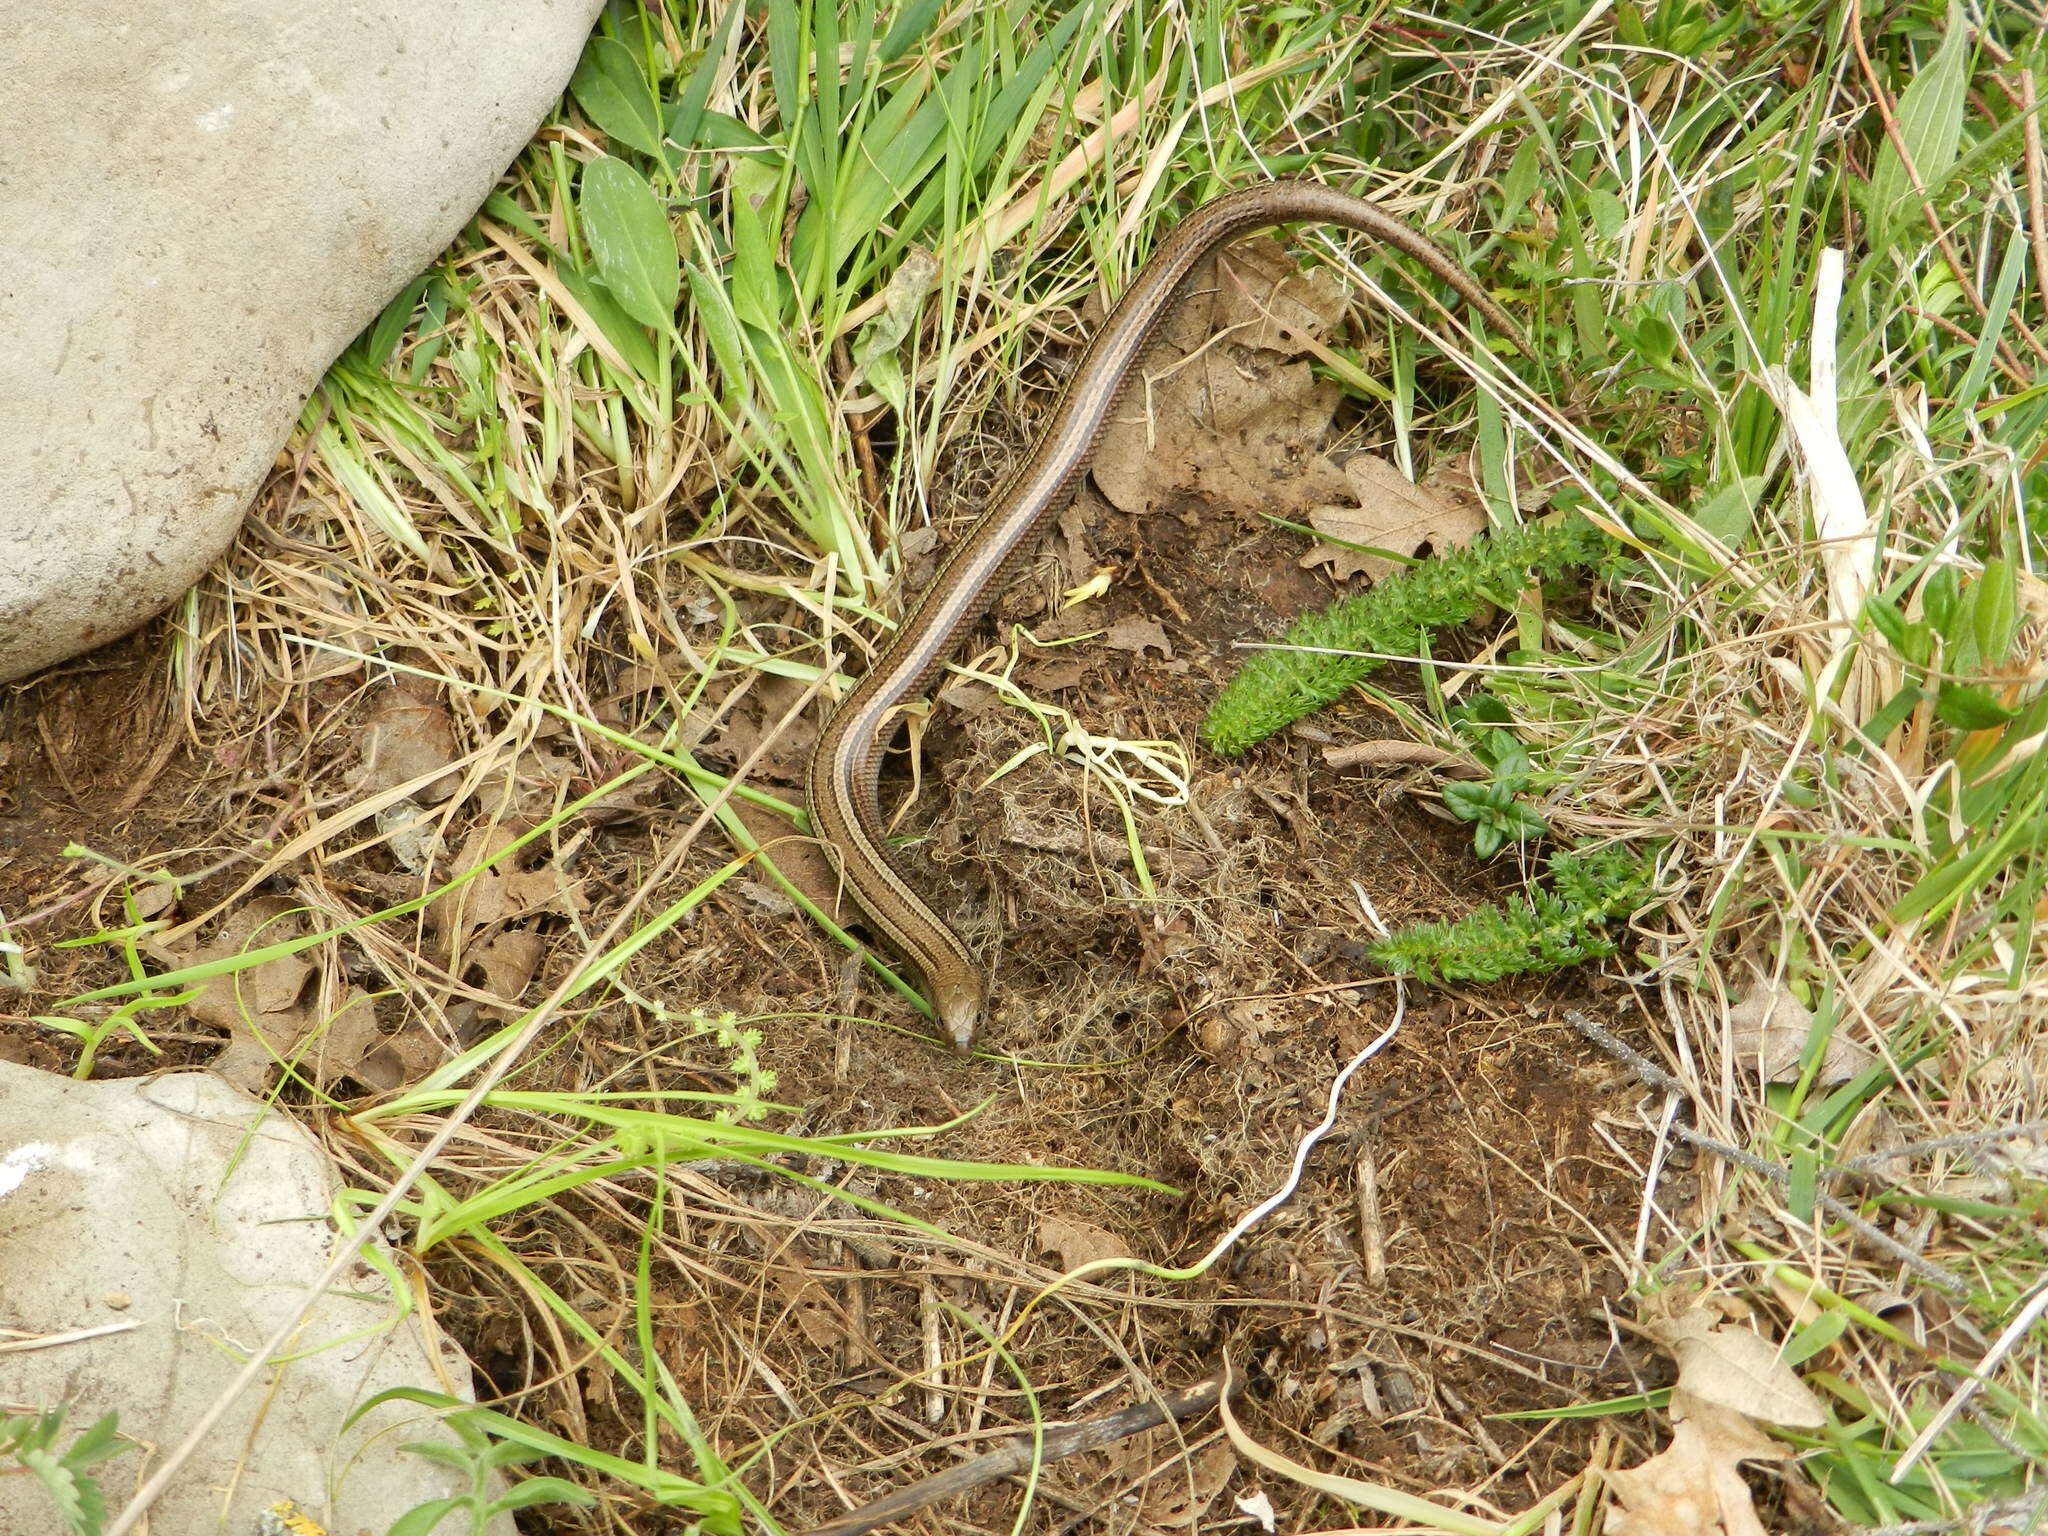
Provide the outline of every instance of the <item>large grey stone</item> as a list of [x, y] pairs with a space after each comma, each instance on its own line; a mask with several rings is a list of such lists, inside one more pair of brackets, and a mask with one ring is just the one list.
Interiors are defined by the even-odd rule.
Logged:
[[[252, 1349], [281, 1323], [326, 1266], [339, 1239], [328, 1218], [336, 1187], [328, 1159], [298, 1125], [206, 1073], [85, 1084], [0, 1062], [0, 1324], [38, 1336], [86, 1334], [112, 1323], [125, 1329], [0, 1355], [0, 1402], [40, 1409], [67, 1406], [67, 1437], [114, 1411], [123, 1435], [164, 1450], [178, 1443]], [[454, 1440], [421, 1406], [384, 1404], [344, 1435], [345, 1418], [374, 1393], [399, 1385], [469, 1395], [465, 1364], [432, 1353], [413, 1318], [391, 1328], [397, 1308], [382, 1278], [366, 1264], [312, 1311], [289, 1364], [245, 1393], [153, 1510], [149, 1530], [163, 1536], [257, 1531], [259, 1513], [287, 1499], [335, 1536], [379, 1535], [418, 1503], [467, 1491], [455, 1470], [398, 1451], [401, 1442]], [[34, 1478], [0, 1476], [0, 1532], [56, 1531], [62, 1526]], [[136, 1448], [93, 1471], [115, 1509], [150, 1467]]]
[[599, 0], [224, 0], [199, 6], [172, 0], [56, 0], [0, 28], [0, 682], [118, 637], [174, 601], [225, 547], [312, 387], [341, 348], [460, 230], [567, 83]]

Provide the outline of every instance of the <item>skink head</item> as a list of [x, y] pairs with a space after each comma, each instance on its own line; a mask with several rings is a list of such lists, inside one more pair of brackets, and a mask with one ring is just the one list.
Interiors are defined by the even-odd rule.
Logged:
[[937, 985], [934, 997], [940, 1018], [955, 1048], [963, 1052], [969, 1050], [984, 1011], [985, 997], [979, 985], [953, 983]]

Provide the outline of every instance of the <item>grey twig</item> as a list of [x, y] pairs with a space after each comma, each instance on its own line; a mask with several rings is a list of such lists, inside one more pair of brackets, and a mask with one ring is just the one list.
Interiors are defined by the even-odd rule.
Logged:
[[[1817, 1188], [1813, 1195], [1816, 1205], [1875, 1249], [1898, 1261], [1925, 1283], [1959, 1298], [1970, 1294], [1970, 1286], [1863, 1219], [1837, 1198]], [[1567, 1009], [1563, 1018], [1581, 1035], [1628, 1066], [1647, 1086], [1691, 1101], [1692, 1096], [1680, 1082], [1583, 1012]], [[1790, 1187], [1790, 1171], [1739, 1148], [1726, 1144], [1675, 1122], [1669, 1132], [1684, 1142], [1783, 1187]], [[1831, 1176], [1838, 1171], [1824, 1168], [1823, 1172]]]
[[[802, 1536], [860, 1536], [879, 1527], [903, 1519], [932, 1504], [1029, 1469], [1035, 1461], [1043, 1464], [1120, 1440], [1170, 1421], [1193, 1417], [1215, 1406], [1225, 1388], [1221, 1373], [1179, 1393], [1147, 1401], [1097, 1419], [1047, 1427], [1037, 1441], [1023, 1435], [991, 1451], [870, 1502], [809, 1531]], [[1234, 1392], [1241, 1383], [1233, 1380], [1230, 1386]]]

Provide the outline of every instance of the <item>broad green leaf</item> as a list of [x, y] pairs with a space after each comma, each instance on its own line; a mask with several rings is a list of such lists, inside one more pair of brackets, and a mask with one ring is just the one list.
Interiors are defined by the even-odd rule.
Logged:
[[118, 1435], [118, 1413], [109, 1413], [98, 1420], [67, 1447], [64, 1454], [65, 1463], [75, 1469], [81, 1469], [124, 1454], [134, 1448], [132, 1444], [121, 1440]]
[[477, 1465], [481, 1468], [496, 1473], [519, 1467], [540, 1458], [540, 1453], [529, 1447], [506, 1441], [498, 1441], [490, 1444], [477, 1458]]
[[65, 1530], [75, 1536], [91, 1536], [101, 1527], [98, 1517], [104, 1511], [96, 1485], [88, 1478], [80, 1478], [47, 1448], [26, 1446], [17, 1454], [21, 1466], [37, 1480], [47, 1498], [63, 1518]]
[[484, 217], [503, 225], [524, 236], [534, 244], [544, 246], [548, 244], [547, 238], [531, 214], [502, 192], [494, 191], [486, 198], [481, 211]]
[[2008, 240], [2005, 256], [1987, 303], [1987, 318], [1979, 329], [1979, 338], [1962, 381], [1955, 389], [1948, 410], [1953, 413], [1972, 412], [1981, 398], [1995, 360], [1998, 346], [2015, 320], [2012, 312], [2015, 298], [2026, 267], [2026, 236], [2017, 229]]
[[1586, 196], [1593, 229], [1601, 240], [1613, 240], [1621, 233], [1627, 222], [1627, 210], [1620, 198], [1605, 188], [1597, 186], [1588, 189]]
[[1766, 480], [1762, 475], [1739, 476], [1692, 510], [1692, 518], [1702, 529], [1732, 548], [1739, 549], [1747, 543], [1752, 528], [1755, 509]]
[[973, 114], [973, 162], [970, 169], [982, 170], [1001, 149], [1004, 141], [1031, 103], [1043, 81], [1061, 61], [1069, 57], [1072, 40], [1091, 8], [1075, 5], [1016, 69], [984, 115]]
[[688, 269], [688, 280], [693, 301], [692, 318], [711, 346], [713, 357], [721, 373], [728, 398], [733, 398], [745, 385], [748, 376], [743, 337], [726, 288], [692, 262]]
[[472, 1458], [471, 1453], [461, 1446], [442, 1442], [425, 1441], [421, 1442], [409, 1442], [401, 1448], [407, 1454], [464, 1472], [468, 1470]]
[[938, 262], [927, 253], [915, 252], [900, 265], [883, 290], [884, 311], [864, 327], [854, 346], [854, 360], [866, 382], [899, 412], [906, 408], [906, 381], [897, 353], [913, 330], [924, 302], [938, 278]]
[[585, 166], [580, 176], [578, 205], [602, 281], [628, 313], [645, 325], [666, 330], [673, 325], [680, 284], [680, 261], [674, 233], [665, 208], [641, 175], [621, 160], [607, 156]]
[[1630, 337], [1631, 345], [1641, 359], [1655, 368], [1669, 369], [1676, 356], [1680, 338], [1676, 326], [1662, 315], [1646, 310], [1639, 310]]
[[609, 288], [604, 287], [565, 260], [554, 268], [557, 278], [640, 381], [652, 378], [656, 371], [656, 361], [646, 328], [622, 307]]
[[[811, 71], [813, 101], [805, 123], [812, 137], [808, 145], [816, 154], [815, 178], [809, 186], [814, 197], [829, 197], [839, 184], [838, 167], [843, 127], [840, 104], [841, 51], [837, 0], [815, 4], [811, 7], [809, 39], [813, 53]], [[856, 93], [860, 82], [852, 82]]]
[[2005, 724], [2018, 712], [1999, 703], [1983, 688], [1945, 683], [1938, 692], [1935, 714], [1947, 725], [1961, 730], [1982, 730]]
[[382, 369], [400, 340], [432, 278], [430, 273], [415, 278], [391, 300], [364, 334], [360, 344], [360, 356], [370, 367]]
[[[943, 160], [950, 171], [970, 176], [990, 166], [1005, 151], [1022, 118], [1039, 121], [1042, 105], [1037, 96], [1055, 66], [1068, 56], [1073, 36], [1091, 8], [1075, 5], [1017, 67], [991, 104], [981, 94], [989, 69], [978, 41], [969, 38], [934, 92], [925, 97], [899, 134], [883, 142], [874, 123], [863, 135], [863, 156], [872, 158], [877, 184], [854, 183], [834, 213], [842, 232], [878, 228], [888, 210], [907, 207], [893, 215], [894, 231], [874, 256], [884, 266], [900, 258], [905, 248], [923, 237], [945, 202], [946, 180], [929, 174]], [[945, 130], [967, 124], [969, 149], [958, 156], [949, 150]]]
[[[1938, 187], [1957, 157], [1963, 126], [1972, 50], [1969, 41], [1969, 28], [1960, 7], [1951, 6], [1942, 45], [1900, 94], [1896, 109], [1899, 136], [1922, 185], [1931, 191]], [[1917, 196], [1896, 145], [1886, 133], [1867, 187], [1868, 209], [1873, 247], [1885, 247], [1902, 223], [1916, 215]]]
[[1830, 1346], [1846, 1332], [1850, 1319], [1842, 1311], [1828, 1311], [1822, 1313], [1814, 1322], [1801, 1329], [1795, 1337], [1788, 1342], [1782, 1354], [1783, 1362], [1789, 1366], [1796, 1366], [1815, 1356]]
[[526, 1508], [545, 1503], [555, 1503], [586, 1508], [596, 1502], [594, 1496], [566, 1480], [553, 1477], [537, 1477], [522, 1481], [509, 1492], [492, 1503], [493, 1512], [503, 1512]]
[[1498, 231], [1512, 227], [1529, 203], [1537, 187], [1540, 169], [1540, 152], [1537, 139], [1525, 138], [1515, 153], [1502, 183], [1501, 202], [1495, 226]]
[[1931, 572], [1923, 583], [1919, 594], [1924, 620], [1945, 639], [1952, 640], [1951, 623], [1957, 613], [1961, 587], [1958, 573], [1953, 565], [1941, 565]]
[[1976, 666], [1986, 671], [2001, 671], [2009, 657], [2020, 620], [2020, 609], [2016, 568], [2011, 560], [2001, 558], [1988, 561], [1982, 574], [1970, 588], [1971, 637], [1976, 645]]
[[633, 52], [615, 39], [599, 36], [590, 41], [570, 81], [570, 91], [577, 103], [594, 124], [608, 136], [656, 160], [662, 160], [662, 124], [656, 95]]
[[775, 278], [774, 243], [770, 233], [769, 216], [780, 212], [774, 170], [749, 159], [736, 160], [731, 169], [732, 187], [731, 210], [733, 250], [728, 279], [735, 313], [743, 322], [771, 332], [779, 328], [781, 309]]
[[1886, 738], [1903, 723], [1925, 696], [1924, 689], [1910, 684], [1900, 688], [1861, 725], [1860, 730], [1863, 736], [1874, 745], [1882, 745]]
[[762, 32], [767, 45], [769, 71], [777, 106], [785, 127], [783, 139], [807, 190], [815, 196], [829, 196], [832, 184], [827, 172], [828, 149], [823, 142], [824, 132], [816, 115], [803, 6], [796, 0], [767, 0]]
[[696, 116], [693, 143], [695, 147], [714, 150], [739, 150], [753, 152], [753, 157], [780, 169], [784, 158], [779, 149], [766, 138], [730, 114], [714, 110], [705, 110]]

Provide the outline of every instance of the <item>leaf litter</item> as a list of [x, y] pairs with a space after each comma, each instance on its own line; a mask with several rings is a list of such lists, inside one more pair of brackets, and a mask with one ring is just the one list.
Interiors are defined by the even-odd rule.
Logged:
[[1672, 1442], [1663, 1452], [1633, 1467], [1612, 1469], [1605, 1475], [1617, 1498], [1607, 1515], [1606, 1536], [1767, 1536], [1740, 1467], [1747, 1462], [1785, 1462], [1795, 1453], [1765, 1433], [1762, 1424], [1814, 1430], [1827, 1422], [1827, 1412], [1812, 1392], [1783, 1361], [1778, 1349], [1756, 1332], [1697, 1305], [1644, 1329], [1670, 1351], [1678, 1366], [1678, 1378], [1671, 1391]]
[[1419, 484], [1408, 480], [1393, 464], [1375, 455], [1362, 453], [1349, 457], [1342, 466], [1352, 497], [1345, 503], [1312, 508], [1307, 521], [1325, 539], [1300, 558], [1303, 566], [1327, 565], [1337, 580], [1362, 574], [1376, 580], [1400, 568], [1403, 560], [1427, 549], [1463, 548], [1489, 526], [1482, 502], [1453, 474], [1438, 474]]
[[[371, 997], [337, 973], [318, 947], [247, 964], [206, 981], [188, 1007], [192, 1021], [227, 1033], [229, 1043], [208, 1065], [244, 1091], [261, 1094], [272, 1083], [280, 1063], [289, 1063], [324, 1089], [362, 1073], [364, 1058], [382, 1039]], [[249, 953], [304, 937], [312, 931], [305, 908], [283, 896], [255, 896], [229, 914], [209, 941], [145, 942], [145, 952], [171, 970], [239, 960]]]

